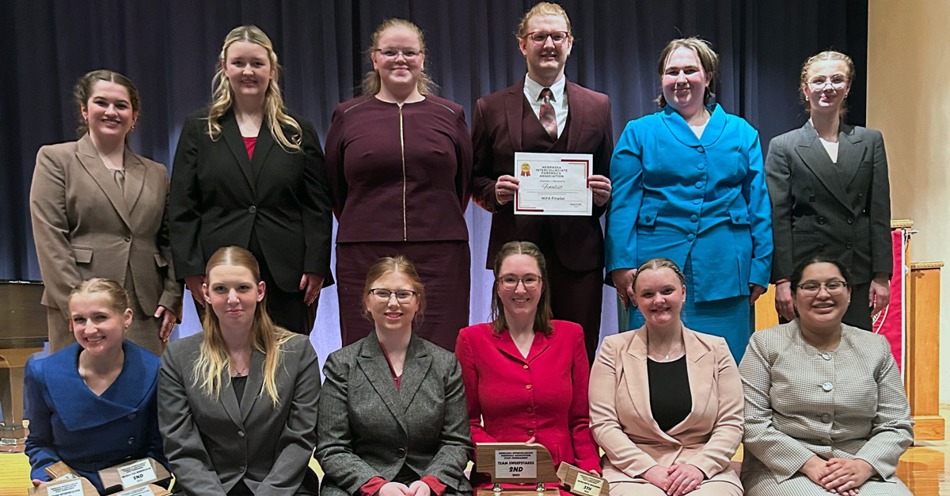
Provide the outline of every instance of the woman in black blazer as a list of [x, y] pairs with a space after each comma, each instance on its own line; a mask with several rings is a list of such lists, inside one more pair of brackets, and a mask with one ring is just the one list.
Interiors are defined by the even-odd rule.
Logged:
[[268, 290], [268, 310], [278, 324], [298, 333], [309, 333], [314, 322], [320, 289], [333, 283], [329, 268], [332, 221], [323, 156], [319, 139], [312, 124], [285, 109], [278, 83], [279, 67], [271, 41], [257, 26], [240, 26], [225, 37], [211, 105], [189, 116], [183, 127], [174, 161], [168, 209], [174, 261], [182, 267], [176, 274], [183, 279], [199, 305], [206, 261], [221, 246], [236, 245], [249, 249], [259, 261]]
[[780, 316], [790, 321], [795, 319], [789, 278], [794, 267], [806, 259], [819, 255], [831, 257], [842, 262], [852, 272], [850, 305], [843, 319], [844, 323], [864, 329], [871, 329], [871, 317], [886, 307], [889, 301], [889, 281], [892, 271], [892, 245], [890, 235], [890, 205], [887, 163], [883, 139], [879, 131], [846, 124], [843, 120], [846, 100], [854, 78], [854, 64], [847, 55], [833, 51], [826, 51], [809, 58], [802, 67], [800, 92], [811, 116], [803, 127], [778, 136], [771, 141], [765, 166], [772, 205], [774, 247], [772, 280], [776, 285], [776, 308]]

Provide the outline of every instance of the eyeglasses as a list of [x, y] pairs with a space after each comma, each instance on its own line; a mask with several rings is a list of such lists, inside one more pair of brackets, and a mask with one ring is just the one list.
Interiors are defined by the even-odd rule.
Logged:
[[831, 294], [839, 293], [845, 290], [848, 286], [847, 282], [837, 279], [830, 279], [830, 280], [823, 282], [813, 280], [805, 281], [797, 286], [801, 292], [811, 295], [817, 294], [822, 286]]
[[380, 55], [388, 59], [395, 59], [401, 54], [406, 60], [412, 60], [418, 57], [422, 52], [418, 50], [405, 48], [387, 48], [383, 49], [375, 49]]
[[554, 44], [561, 44], [570, 38], [570, 34], [565, 31], [543, 32], [535, 31], [537, 32], [530, 32], [524, 35], [524, 38], [531, 41], [535, 44], [539, 45], [543, 45], [550, 36], [550, 38]]
[[398, 301], [404, 303], [409, 302], [412, 298], [418, 294], [416, 291], [410, 290], [393, 290], [382, 288], [374, 288], [369, 290], [369, 294], [373, 294], [381, 301], [388, 302], [394, 294], [397, 300]]
[[807, 82], [814, 88], [819, 89], [824, 87], [829, 84], [836, 89], [841, 89], [848, 83], [848, 79], [842, 75], [835, 75], [830, 77], [818, 76], [812, 79]]
[[527, 274], [523, 276], [519, 276], [512, 274], [507, 274], [498, 278], [498, 282], [506, 289], [513, 289], [517, 288], [518, 284], [522, 283], [526, 289], [538, 289], [542, 279], [541, 276], [534, 274]]

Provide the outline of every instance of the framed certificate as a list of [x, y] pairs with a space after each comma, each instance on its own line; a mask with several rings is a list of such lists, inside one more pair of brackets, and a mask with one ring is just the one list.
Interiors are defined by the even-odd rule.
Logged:
[[587, 216], [591, 215], [593, 202], [592, 191], [586, 182], [591, 172], [593, 156], [589, 154], [569, 154], [516, 152], [514, 176], [519, 179], [519, 188], [514, 200], [514, 210], [516, 215], [550, 215]]

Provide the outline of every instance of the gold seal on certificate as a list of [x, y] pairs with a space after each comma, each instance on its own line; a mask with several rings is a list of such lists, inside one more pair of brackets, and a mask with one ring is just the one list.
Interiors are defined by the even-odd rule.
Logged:
[[593, 155], [589, 154], [570, 154], [517, 152], [514, 157], [515, 163], [514, 175], [520, 180], [514, 203], [515, 215], [548, 215], [587, 216], [591, 215], [593, 202], [592, 191], [586, 183], [591, 171]]

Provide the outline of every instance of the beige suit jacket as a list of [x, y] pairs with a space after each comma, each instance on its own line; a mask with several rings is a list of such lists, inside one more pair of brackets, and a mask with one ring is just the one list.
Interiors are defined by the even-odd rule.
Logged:
[[701, 470], [709, 480], [726, 481], [741, 487], [738, 476], [729, 464], [741, 440], [743, 432], [743, 403], [742, 386], [736, 365], [723, 338], [684, 329], [687, 367], [692, 401], [691, 413], [681, 422], [665, 433], [660, 429], [651, 412], [647, 366], [647, 350], [644, 328], [606, 337], [592, 368], [589, 394], [592, 431], [595, 440], [606, 454], [603, 475], [610, 482], [642, 482], [641, 474], [657, 464], [667, 467], [679, 463], [692, 464]]
[[45, 146], [38, 151], [30, 196], [30, 207], [34, 238], [41, 272], [45, 286], [42, 303], [48, 307], [58, 309], [66, 315], [66, 299], [71, 289], [84, 279], [101, 276], [124, 284], [129, 267], [139, 305], [146, 314], [151, 314], [160, 305], [180, 313], [182, 287], [177, 282], [172, 268], [165, 213], [168, 184], [167, 170], [163, 165], [140, 156], [126, 148], [124, 158], [125, 176], [124, 195], [110, 172], [102, 162], [88, 134], [77, 141]]

